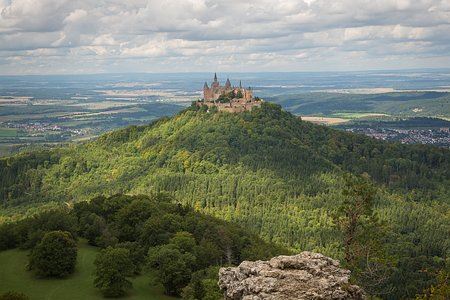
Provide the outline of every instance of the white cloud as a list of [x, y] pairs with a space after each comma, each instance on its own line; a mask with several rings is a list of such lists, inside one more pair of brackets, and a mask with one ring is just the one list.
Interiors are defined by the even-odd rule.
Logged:
[[127, 0], [0, 0], [0, 62], [3, 73], [11, 73], [36, 66], [36, 71], [58, 72], [62, 70], [76, 73], [97, 67], [99, 71], [115, 71], [115, 67], [122, 71], [230, 70], [275, 70], [330, 69], [342, 67], [342, 59], [351, 59], [362, 68], [377, 66], [391, 67], [392, 60], [403, 60], [401, 65], [412, 67], [422, 63], [431, 66], [446, 66], [450, 56], [450, 0], [256, 0], [250, 1], [228, 0]]

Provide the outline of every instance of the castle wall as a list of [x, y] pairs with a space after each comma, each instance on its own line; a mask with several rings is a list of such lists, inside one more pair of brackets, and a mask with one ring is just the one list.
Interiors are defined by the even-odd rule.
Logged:
[[250, 111], [255, 107], [260, 107], [262, 102], [263, 101], [253, 101], [249, 102], [243, 98], [242, 98], [229, 103], [224, 103], [202, 102], [197, 102], [196, 105], [200, 107], [204, 105], [208, 106], [208, 108], [217, 107], [218, 110], [233, 113], [237, 113], [246, 111]]
[[[203, 91], [203, 96], [204, 102], [197, 103], [198, 106], [205, 105], [209, 107], [216, 106], [220, 111], [239, 112], [250, 110], [256, 106], [260, 106], [260, 101], [254, 101], [253, 97], [253, 93], [251, 89], [246, 89], [241, 87], [237, 88], [232, 86], [228, 78], [225, 86], [221, 86], [217, 79], [217, 77], [215, 74], [214, 80], [209, 88], [206, 82]], [[234, 98], [230, 103], [214, 103], [210, 101], [215, 101], [223, 94], [227, 94], [231, 92], [234, 92], [234, 96], [236, 97], [239, 92], [242, 93], [242, 98]]]

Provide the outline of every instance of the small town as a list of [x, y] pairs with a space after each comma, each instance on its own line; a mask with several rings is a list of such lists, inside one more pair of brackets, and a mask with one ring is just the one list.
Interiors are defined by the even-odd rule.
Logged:
[[448, 148], [450, 148], [450, 131], [448, 127], [432, 129], [405, 129], [383, 128], [357, 127], [359, 128], [347, 128], [346, 131], [350, 132], [363, 134], [372, 137], [376, 139], [388, 141], [396, 141], [400, 142], [404, 144], [425, 144]]
[[18, 139], [28, 137], [43, 137], [43, 135], [46, 139], [57, 140], [66, 140], [69, 138], [79, 137], [88, 134], [89, 130], [87, 129], [68, 128], [68, 127], [58, 125], [47, 122], [40, 122], [36, 121], [34, 122], [8, 122], [0, 123], [0, 127], [8, 128], [13, 129], [17, 129], [16, 137], [15, 135], [10, 138], [14, 139]]

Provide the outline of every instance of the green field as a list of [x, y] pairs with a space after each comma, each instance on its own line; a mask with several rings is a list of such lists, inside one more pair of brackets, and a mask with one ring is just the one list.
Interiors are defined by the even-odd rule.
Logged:
[[0, 138], [4, 138], [5, 137], [9, 138], [12, 137], [16, 137], [18, 132], [17, 129], [11, 128], [0, 128]]
[[361, 112], [360, 112], [344, 112], [340, 113], [335, 113], [329, 116], [332, 117], [338, 117], [348, 119], [370, 118], [373, 117], [385, 117], [389, 115], [382, 113]]
[[[104, 299], [100, 293], [93, 285], [93, 275], [94, 269], [93, 262], [98, 251], [97, 248], [89, 246], [84, 242], [80, 242], [79, 247], [76, 270], [75, 273], [66, 279], [36, 279], [31, 272], [26, 271], [27, 257], [28, 251], [18, 250], [17, 249], [0, 252], [0, 294], [13, 290], [24, 293], [32, 299], [38, 300], [83, 299]], [[139, 276], [133, 279], [133, 287], [128, 296], [122, 299], [136, 300], [141, 299], [167, 300], [176, 299], [162, 294], [162, 287], [154, 285], [150, 286], [151, 276]]]

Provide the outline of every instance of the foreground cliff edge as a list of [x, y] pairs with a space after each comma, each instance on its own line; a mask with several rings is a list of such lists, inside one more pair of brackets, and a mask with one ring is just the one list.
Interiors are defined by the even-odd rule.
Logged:
[[350, 271], [341, 268], [338, 261], [317, 253], [305, 251], [297, 255], [289, 256], [278, 256], [266, 261], [244, 261], [237, 267], [231, 267], [221, 268], [219, 272], [219, 286], [224, 293], [224, 300], [234, 300], [281, 299], [285, 300], [292, 299], [365, 299], [365, 293], [359, 286], [349, 284]]

